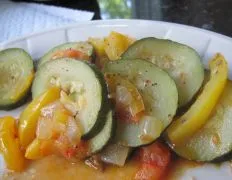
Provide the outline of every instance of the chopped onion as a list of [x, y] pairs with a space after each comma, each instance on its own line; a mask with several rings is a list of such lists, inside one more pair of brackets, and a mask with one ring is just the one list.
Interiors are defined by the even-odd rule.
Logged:
[[67, 124], [66, 135], [68, 137], [69, 141], [72, 145], [76, 145], [80, 143], [81, 139], [81, 131], [77, 124], [75, 119], [71, 117], [70, 117]]
[[41, 116], [48, 118], [52, 118], [54, 110], [59, 106], [62, 105], [58, 102], [60, 101], [56, 101], [54, 102], [50, 104], [49, 104], [41, 109]]
[[53, 132], [52, 133], [53, 128], [53, 124], [52, 119], [48, 118], [42, 118], [44, 117], [40, 118], [38, 122], [36, 134], [37, 138], [42, 139], [51, 139]]
[[157, 137], [157, 139], [160, 135], [162, 131], [163, 127], [163, 125], [161, 121], [152, 116], [143, 116], [141, 120], [142, 124], [143, 123], [141, 127], [141, 132], [142, 132], [140, 136], [140, 139], [144, 142], [149, 142]]
[[131, 148], [124, 146], [122, 146], [118, 144], [108, 144], [100, 153], [101, 160], [106, 163], [107, 163], [120, 166], [124, 166], [125, 163], [129, 153], [130, 153]]
[[73, 116], [77, 114], [80, 109], [80, 108], [77, 103], [73, 102], [69, 97], [64, 91], [61, 91], [61, 94], [60, 101], [65, 107], [65, 108], [71, 112]]
[[116, 89], [116, 104], [117, 102], [124, 105], [125, 106], [129, 106], [132, 100], [132, 97], [130, 93], [129, 92], [126, 87], [122, 86], [117, 86]]

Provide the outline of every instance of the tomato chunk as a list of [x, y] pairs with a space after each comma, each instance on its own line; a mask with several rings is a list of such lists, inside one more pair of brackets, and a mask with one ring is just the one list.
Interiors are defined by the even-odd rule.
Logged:
[[141, 163], [141, 165], [139, 169], [135, 175], [135, 179], [138, 180], [152, 180], [161, 179], [163, 176], [168, 165], [169, 165], [171, 158], [171, 154], [169, 149], [165, 145], [158, 141], [148, 146], [140, 148], [138, 151], [138, 158]]
[[147, 163], [152, 165], [161, 166], [167, 166], [170, 160], [170, 152], [169, 150], [165, 145], [160, 142], [156, 142], [148, 146], [144, 147], [143, 146], [140, 150], [140, 155], [142, 162]]
[[144, 163], [146, 164], [142, 164], [141, 168], [139, 170], [136, 174], [134, 179], [137, 180], [157, 180], [161, 179], [163, 173], [163, 169], [157, 166], [152, 165], [148, 164]]

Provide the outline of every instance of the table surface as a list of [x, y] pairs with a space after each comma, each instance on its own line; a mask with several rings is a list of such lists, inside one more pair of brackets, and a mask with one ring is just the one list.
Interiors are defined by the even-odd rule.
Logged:
[[127, 18], [145, 19], [154, 20], [158, 20], [179, 23], [198, 27], [206, 29], [213, 31], [232, 37], [232, 0], [98, 0], [100, 6], [102, 19]]

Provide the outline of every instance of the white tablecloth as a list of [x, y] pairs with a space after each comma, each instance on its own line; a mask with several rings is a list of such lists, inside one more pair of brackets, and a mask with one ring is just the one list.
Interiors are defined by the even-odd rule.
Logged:
[[6, 41], [35, 32], [44, 31], [44, 30], [53, 28], [69, 24], [74, 23], [78, 21], [87, 21], [92, 19], [94, 13], [85, 11], [76, 10], [65, 8], [44, 5], [32, 3], [18, 3], [12, 2], [8, 0], [0, 0], [0, 42]]

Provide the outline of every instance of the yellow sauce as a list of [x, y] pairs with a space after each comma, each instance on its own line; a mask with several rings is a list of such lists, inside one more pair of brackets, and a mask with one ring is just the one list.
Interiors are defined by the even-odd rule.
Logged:
[[[84, 162], [78, 162], [72, 163], [59, 156], [50, 156], [44, 158], [40, 160], [34, 161], [29, 164], [26, 170], [20, 173], [16, 172], [12, 172], [6, 171], [2, 174], [0, 174], [0, 180], [25, 180], [29, 179], [38, 180], [80, 180], [124, 180], [132, 180], [139, 168], [139, 163], [133, 159], [126, 163], [125, 167], [120, 167], [109, 165], [102, 171], [96, 170], [87, 166]], [[197, 167], [203, 165], [192, 161], [185, 160], [178, 158], [175, 160], [173, 160], [168, 169], [165, 173], [166, 176], [161, 179], [166, 180], [174, 180], [178, 179], [183, 176], [186, 170]]]
[[102, 172], [89, 167], [82, 162], [72, 163], [68, 161], [61, 157], [55, 156], [50, 156], [40, 160], [32, 162], [25, 171], [20, 173], [12, 172], [5, 172], [4, 174], [0, 175], [0, 179], [6, 180], [10, 180], [14, 179], [21, 180], [31, 179], [36, 180], [63, 180], [67, 179], [68, 180], [105, 180], [132, 180], [135, 174], [138, 169], [138, 163], [133, 160], [129, 162], [122, 168], [113, 166], [109, 166]]

